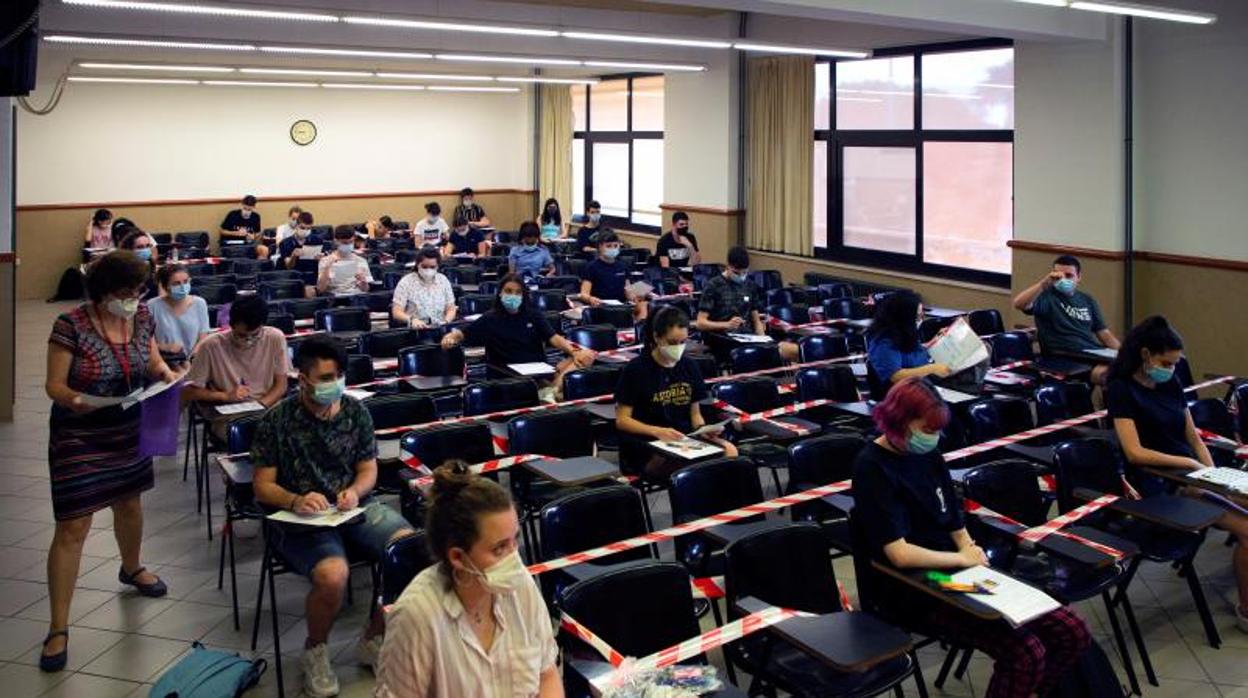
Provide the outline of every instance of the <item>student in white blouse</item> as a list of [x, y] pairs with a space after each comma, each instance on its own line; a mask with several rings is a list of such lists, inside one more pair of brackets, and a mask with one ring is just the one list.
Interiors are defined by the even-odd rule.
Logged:
[[470, 473], [466, 464], [455, 462], [436, 469], [426, 526], [430, 546], [437, 562], [417, 576], [387, 613], [385, 637], [377, 667], [376, 698], [562, 698], [564, 693], [556, 661], [558, 655], [551, 620], [535, 582], [520, 559], [517, 543], [519, 527], [516, 511], [507, 491], [491, 480]]
[[440, 256], [436, 248], [428, 247], [420, 249], [414, 271], [405, 275], [396, 286], [392, 298], [391, 316], [394, 320], [406, 323], [411, 327], [420, 329], [448, 324], [456, 318], [457, 310], [453, 289], [448, 278], [438, 271]]

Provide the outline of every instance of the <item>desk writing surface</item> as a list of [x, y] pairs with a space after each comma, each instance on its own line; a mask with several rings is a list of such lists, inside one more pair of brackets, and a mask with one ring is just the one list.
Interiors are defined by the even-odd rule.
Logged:
[[[867, 613], [838, 612], [811, 617], [791, 618], [770, 627], [768, 632], [797, 647], [813, 658], [837, 671], [846, 672], [857, 672], [906, 653], [912, 648], [912, 642], [909, 634]], [[734, 606], [743, 613], [755, 613], [763, 610], [769, 606], [757, 599], [747, 597], [736, 602]]]
[[459, 376], [411, 376], [404, 379], [408, 384], [417, 390], [422, 391], [461, 387], [466, 385], [467, 381], [463, 378]]
[[718, 543], [726, 545], [759, 531], [769, 530], [792, 525], [792, 521], [781, 519], [764, 519], [760, 521], [747, 521], [735, 523], [727, 523], [705, 529], [701, 532], [708, 538]]
[[872, 565], [874, 570], [908, 586], [919, 592], [927, 594], [978, 618], [991, 621], [1001, 619], [1002, 615], [997, 611], [975, 600], [972, 595], [957, 593], [944, 592], [929, 585], [926, 581], [927, 570], [901, 570], [880, 562], [872, 561]]
[[619, 474], [618, 466], [604, 460], [590, 456], [553, 460], [535, 460], [522, 463], [521, 467], [538, 476], [562, 486], [573, 486], [607, 479]]

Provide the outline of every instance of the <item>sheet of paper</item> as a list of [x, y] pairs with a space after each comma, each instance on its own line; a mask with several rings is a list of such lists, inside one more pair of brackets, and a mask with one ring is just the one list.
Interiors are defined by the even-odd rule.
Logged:
[[183, 380], [180, 378], [172, 383], [167, 383], [163, 381], [159, 381], [151, 385], [146, 389], [142, 391], [132, 399], [123, 404], [123, 409], [127, 409], [133, 405], [160, 394], [173, 387], [182, 384]]
[[1112, 360], [1116, 358], [1118, 353], [1116, 349], [1105, 347], [1100, 348], [1084, 350], [1084, 353]]
[[671, 454], [682, 459], [696, 459], [716, 455], [724, 452], [721, 447], [694, 439], [687, 438], [680, 441], [652, 441], [651, 445], [660, 450]]
[[602, 299], [601, 304], [605, 306], [622, 306], [625, 304], [619, 300], [609, 299]]
[[348, 396], [361, 401], [372, 397], [375, 393], [361, 389], [352, 388], [344, 390], [344, 395]]
[[1007, 386], [1028, 384], [1030, 381], [1027, 377], [1006, 371], [993, 371], [987, 373], [984, 378], [985, 382], [994, 384]]
[[701, 436], [705, 434], [716, 434], [722, 432], [728, 423], [732, 421], [730, 418], [722, 421], [705, 425], [689, 433], [688, 436], [693, 437]]
[[325, 512], [309, 515], [302, 515], [283, 510], [268, 515], [268, 519], [276, 522], [289, 523], [312, 526], [331, 527], [336, 527], [355, 518], [364, 512], [363, 508], [359, 507], [343, 512], [338, 511], [336, 507], [331, 506]]
[[1220, 485], [1226, 487], [1242, 494], [1248, 494], [1248, 472], [1242, 471], [1236, 468], [1226, 467], [1214, 467], [1186, 473], [1187, 478]]
[[1061, 608], [1061, 604], [1043, 592], [997, 571], [983, 566], [976, 566], [951, 575], [953, 582], [981, 585], [991, 590], [991, 594], [975, 594], [972, 598], [1001, 613], [1014, 627], [1018, 627], [1045, 614]]
[[936, 390], [941, 397], [947, 402], [951, 404], [956, 404], [977, 399], [977, 396], [937, 386]]
[[112, 397], [110, 396], [100, 396], [84, 393], [80, 393], [81, 400], [85, 404], [92, 407], [97, 408], [109, 407], [134, 402], [143, 391], [140, 389], [132, 392], [125, 396]]
[[536, 376], [553, 374], [555, 371], [554, 367], [542, 362], [531, 362], [527, 363], [518, 363], [508, 364], [508, 368], [523, 376]]
[[299, 248], [299, 259], [317, 259], [322, 254], [323, 248], [318, 245], [304, 245]]
[[266, 408], [257, 401], [251, 400], [241, 402], [217, 405], [215, 409], [219, 414], [228, 415], [242, 414], [255, 411], [262, 411]]
[[849, 364], [851, 371], [855, 377], [860, 377], [864, 378], [868, 376], [869, 370], [866, 363], [853, 363]]
[[974, 332], [964, 318], [959, 318], [928, 344], [927, 349], [934, 362], [947, 365], [953, 374], [987, 360], [989, 356], [987, 346]]
[[746, 343], [771, 343], [774, 341], [769, 335], [759, 335], [744, 333], [738, 333], [728, 332], [727, 336], [736, 341]]

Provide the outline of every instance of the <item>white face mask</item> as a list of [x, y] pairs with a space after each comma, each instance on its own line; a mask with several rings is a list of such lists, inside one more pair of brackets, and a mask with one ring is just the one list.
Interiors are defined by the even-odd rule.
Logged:
[[528, 576], [528, 571], [520, 557], [518, 549], [483, 571], [477, 570], [471, 561], [465, 557], [465, 563], [470, 573], [478, 577], [480, 582], [487, 592], [497, 595], [507, 593], [516, 590]]
[[660, 353], [666, 358], [674, 363], [680, 361], [687, 345], [683, 344], [659, 346]]
[[422, 267], [417, 270], [419, 278], [425, 281], [433, 281], [437, 274], [437, 268], [426, 268]]
[[119, 318], [128, 320], [136, 314], [139, 306], [139, 301], [135, 298], [131, 298], [123, 300], [114, 298], [109, 300], [106, 304], [106, 310], [110, 313]]

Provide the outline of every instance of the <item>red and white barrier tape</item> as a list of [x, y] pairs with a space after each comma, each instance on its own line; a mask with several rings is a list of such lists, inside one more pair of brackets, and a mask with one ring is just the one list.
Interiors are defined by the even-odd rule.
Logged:
[[[1059, 529], [1054, 529], [1050, 533], [1067, 539], [1098, 551], [1117, 560], [1123, 558], [1125, 554], [1112, 547], [1091, 540]], [[964, 499], [964, 510], [979, 517], [996, 519], [1010, 525], [1025, 529], [1023, 524], [1005, 515], [994, 511], [970, 499]], [[1026, 530], [1020, 530], [1016, 535], [1021, 539], [1036, 542], [1032, 539], [1022, 537]]]
[[476, 422], [549, 410], [612, 401], [616, 398], [613, 393], [599, 396], [553, 403], [543, 403], [538, 405], [469, 416], [446, 419], [436, 421], [376, 430], [375, 435], [386, 435], [424, 429], [439, 426]]
[[604, 640], [599, 637], [588, 628], [564, 612], [561, 617], [560, 624], [562, 629], [589, 645], [614, 667], [620, 667], [625, 661], [625, 656], [613, 648]]
[[776, 317], [769, 317], [767, 323], [769, 327], [784, 331], [791, 331], [815, 327], [824, 327], [834, 325], [841, 325], [848, 324], [849, 320], [842, 318], [828, 319], [796, 324], [790, 323]]
[[706, 383], [715, 383], [736, 380], [742, 378], [801, 370], [801, 369], [835, 364], [850, 363], [866, 358], [866, 354], [854, 354], [848, 356], [809, 362], [787, 364], [782, 366], [747, 372], [737, 373], [727, 376], [720, 376], [706, 379]]
[[1075, 522], [1119, 500], [1120, 496], [1107, 494], [1100, 497], [1084, 505], [1063, 514], [1039, 526], [1022, 531], [1018, 535], [1020, 539], [1035, 542], [1057, 532], [1068, 524]]
[[[556, 460], [548, 456], [533, 454], [523, 454], [494, 459], [469, 466], [470, 472], [477, 475], [503, 470], [519, 464], [536, 461]], [[433, 484], [434, 477], [431, 475], [413, 479], [408, 482], [409, 488], [414, 490], [423, 489]], [[412, 454], [403, 451], [399, 460], [409, 467], [428, 467]]]
[[1248, 445], [1240, 444], [1239, 442], [1216, 433], [1206, 430], [1197, 428], [1197, 431], [1200, 437], [1207, 442], [1213, 442], [1233, 448], [1235, 457], [1248, 459]]

